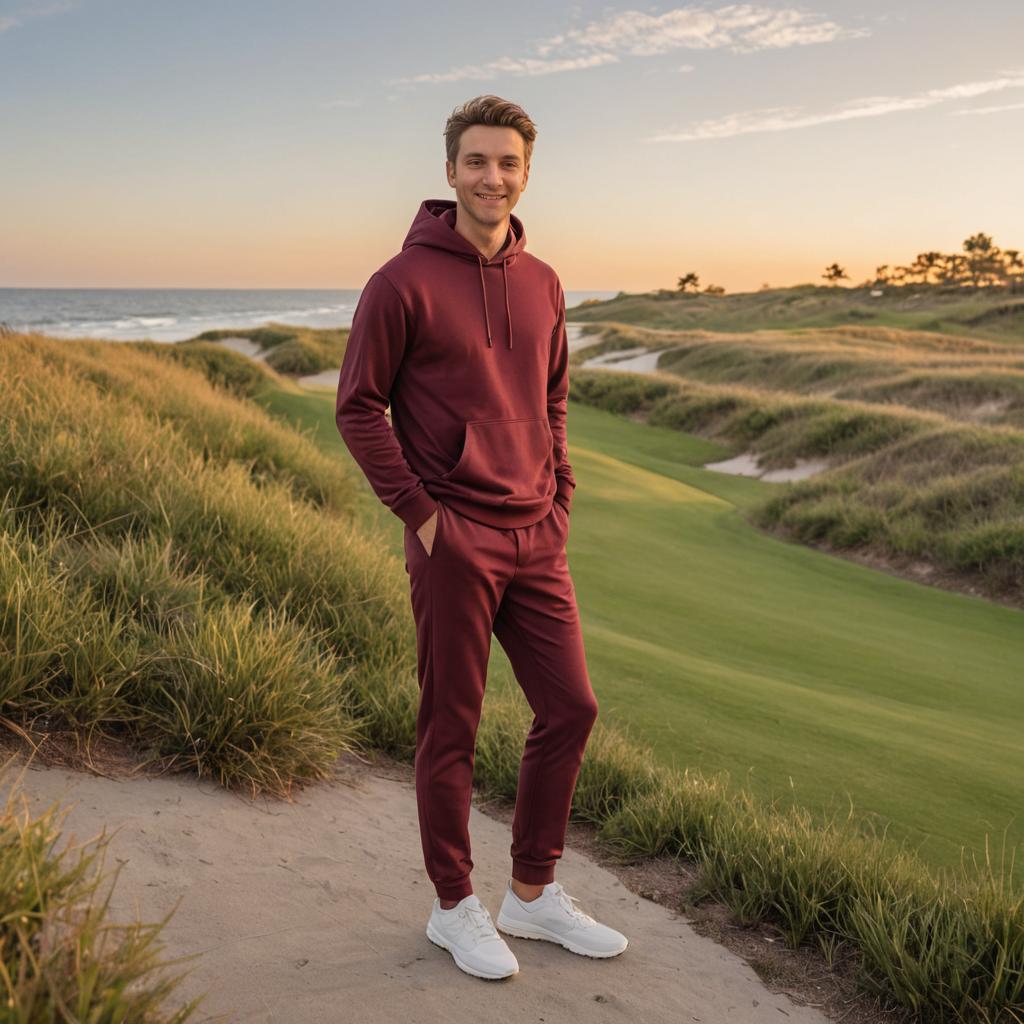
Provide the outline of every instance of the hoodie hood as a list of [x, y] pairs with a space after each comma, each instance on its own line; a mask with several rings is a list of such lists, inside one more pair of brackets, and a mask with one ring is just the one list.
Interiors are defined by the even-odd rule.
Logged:
[[512, 322], [508, 296], [509, 292], [508, 266], [513, 265], [526, 244], [525, 230], [521, 220], [514, 213], [509, 216], [509, 231], [504, 247], [490, 259], [486, 259], [472, 243], [455, 230], [457, 204], [454, 200], [440, 199], [426, 199], [420, 205], [402, 246], [403, 251], [413, 245], [421, 245], [445, 251], [458, 258], [474, 261], [478, 264], [484, 324], [488, 346], [493, 347], [491, 324], [485, 279], [484, 268], [500, 262], [503, 276], [509, 345], [512, 349]]

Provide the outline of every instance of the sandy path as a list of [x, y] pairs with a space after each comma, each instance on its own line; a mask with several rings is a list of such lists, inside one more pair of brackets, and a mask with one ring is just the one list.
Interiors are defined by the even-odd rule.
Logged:
[[261, 348], [261, 346], [248, 337], [239, 336], [237, 337], [226, 337], [218, 339], [216, 343], [248, 357], [256, 361], [264, 361], [268, 353]]
[[[552, 944], [508, 938], [521, 966], [519, 975], [492, 983], [467, 976], [423, 933], [434, 892], [423, 868], [413, 785], [379, 774], [348, 755], [339, 760], [338, 781], [308, 788], [291, 804], [266, 799], [253, 803], [186, 775], [113, 780], [59, 768], [29, 768], [20, 787], [36, 814], [56, 800], [70, 809], [58, 847], [95, 837], [104, 825], [113, 833], [104, 869], [125, 861], [110, 907], [116, 919], [155, 921], [183, 898], [163, 933], [168, 957], [200, 951], [203, 955], [176, 970], [193, 969], [178, 991], [182, 1001], [209, 992], [194, 1020], [255, 1024], [324, 1024], [408, 1021], [417, 1024], [475, 1022], [484, 1008], [488, 1017], [562, 1024], [613, 1022], [736, 1024], [823, 1024], [828, 1018], [767, 989], [744, 960], [694, 931], [684, 918], [627, 890], [613, 874], [567, 846], [557, 876], [588, 912], [627, 933], [631, 945], [620, 957], [603, 961], [581, 957]], [[495, 917], [506, 880], [510, 833], [507, 826], [473, 806], [471, 813], [475, 889]], [[20, 754], [4, 774], [3, 796], [25, 762]]]

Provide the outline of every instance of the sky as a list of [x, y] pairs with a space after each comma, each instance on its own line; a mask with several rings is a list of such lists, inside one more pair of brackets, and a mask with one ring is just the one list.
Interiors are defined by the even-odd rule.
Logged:
[[856, 284], [882, 264], [909, 264], [921, 250], [960, 251], [964, 238], [983, 230], [1004, 248], [1024, 248], [1024, 209], [1019, 184], [1024, 148], [1024, 4], [1017, 0], [812, 0], [808, 3], [577, 3], [525, 0], [512, 4], [248, 0], [0, 0], [0, 287], [205, 287], [358, 288], [397, 251], [423, 198], [455, 198], [444, 174], [444, 121], [465, 100], [490, 92], [521, 104], [538, 127], [527, 187], [513, 212], [525, 223], [528, 250], [555, 268], [566, 290], [670, 289], [689, 271], [732, 292], [819, 280], [825, 265], [838, 260]]

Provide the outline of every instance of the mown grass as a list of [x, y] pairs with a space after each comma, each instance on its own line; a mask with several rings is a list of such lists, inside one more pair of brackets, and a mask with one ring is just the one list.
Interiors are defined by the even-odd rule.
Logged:
[[[14, 336], [0, 345], [0, 392], [6, 414], [0, 456], [3, 605], [0, 609], [0, 713], [26, 730], [44, 713], [81, 730], [107, 730], [174, 765], [253, 792], [288, 793], [290, 786], [323, 777], [340, 751], [368, 744], [411, 760], [415, 738], [415, 652], [405, 576], [379, 536], [356, 524], [352, 506], [357, 484], [300, 438], [187, 367], [131, 347]], [[993, 864], [934, 874], [920, 860], [867, 837], [841, 820], [824, 829], [796, 809], [781, 811], [734, 790], [726, 782], [660, 766], [642, 746], [598, 722], [574, 798], [574, 816], [597, 824], [600, 836], [626, 860], [662, 852], [695, 860], [704, 892], [723, 900], [748, 919], [760, 916], [782, 923], [791, 942], [811, 942], [830, 952], [845, 941], [862, 951], [864, 979], [929, 1021], [1007, 1021], [1024, 1009], [1024, 923], [1019, 894]], [[478, 735], [476, 783], [488, 792], [512, 796], [530, 713], [520, 694], [491, 691]], [[14, 945], [10, 977], [17, 978], [25, 953]], [[84, 993], [85, 975], [68, 982]]]
[[762, 467], [789, 467], [800, 459], [828, 459], [834, 468], [793, 484], [749, 511], [751, 521], [791, 539], [836, 550], [865, 553], [901, 564], [923, 562], [994, 598], [1024, 605], [1024, 526], [1019, 515], [1024, 495], [1024, 432], [1011, 427], [959, 421], [938, 413], [897, 404], [799, 394], [750, 384], [714, 384], [661, 372], [650, 375], [576, 367], [571, 378], [571, 399], [722, 443], [737, 451], [757, 452]]

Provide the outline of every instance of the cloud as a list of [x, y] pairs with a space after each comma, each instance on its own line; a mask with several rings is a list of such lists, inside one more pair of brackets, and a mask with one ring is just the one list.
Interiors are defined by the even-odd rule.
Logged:
[[393, 79], [392, 84], [449, 82], [467, 79], [493, 79], [505, 74], [518, 75], [540, 75], [591, 67], [608, 63], [617, 63], [620, 59], [613, 54], [596, 54], [589, 57], [571, 58], [547, 61], [534, 58], [517, 58], [505, 57], [480, 65], [468, 65], [446, 72], [422, 74], [408, 78]]
[[45, 3], [33, 3], [27, 4], [10, 14], [0, 16], [0, 33], [19, 26], [33, 18], [50, 16], [68, 11], [75, 6], [74, 0], [53, 0], [53, 2]]
[[723, 138], [752, 133], [786, 131], [823, 124], [870, 117], [877, 117], [910, 110], [919, 110], [955, 100], [1024, 87], [1024, 70], [1002, 71], [1000, 77], [928, 90], [906, 96], [871, 96], [854, 99], [833, 110], [808, 114], [798, 107], [769, 107], [734, 113], [722, 117], [699, 121], [683, 131], [661, 133], [643, 141], [662, 142], [684, 142]]
[[362, 104], [362, 100], [356, 99], [333, 99], [335, 100], [324, 101], [323, 106], [327, 108], [341, 107], [350, 108], [359, 106]]
[[1014, 104], [962, 109], [949, 112], [954, 115], [980, 115], [1022, 109], [1024, 109], [1024, 102]]
[[712, 10], [684, 6], [658, 15], [629, 9], [541, 40], [535, 47], [536, 57], [501, 57], [481, 64], [465, 65], [441, 72], [432, 72], [391, 80], [398, 83], [432, 83], [474, 79], [492, 79], [505, 75], [543, 75], [620, 62], [623, 57], [651, 57], [682, 49], [700, 50], [730, 49], [734, 54], [823, 43], [868, 35], [868, 29], [847, 29], [821, 15], [790, 8], [777, 9], [760, 4], [731, 4]]

